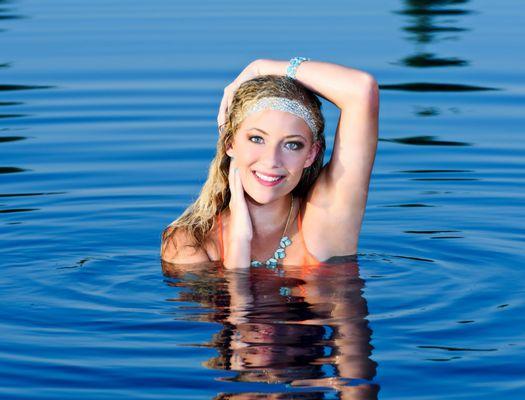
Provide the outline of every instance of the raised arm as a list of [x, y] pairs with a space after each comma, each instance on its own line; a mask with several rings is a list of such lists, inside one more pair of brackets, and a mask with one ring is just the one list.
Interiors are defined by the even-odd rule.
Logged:
[[[338, 213], [352, 212], [354, 216], [360, 212], [362, 217], [366, 203], [370, 178], [377, 146], [378, 128], [379, 93], [377, 82], [369, 73], [336, 64], [317, 61], [308, 61], [302, 63], [297, 70], [296, 79], [306, 87], [336, 105], [341, 111], [337, 127], [332, 155], [329, 162], [319, 178], [313, 191], [311, 200], [324, 207]], [[259, 75], [270, 74], [285, 75], [288, 61], [262, 59], [254, 61]]]

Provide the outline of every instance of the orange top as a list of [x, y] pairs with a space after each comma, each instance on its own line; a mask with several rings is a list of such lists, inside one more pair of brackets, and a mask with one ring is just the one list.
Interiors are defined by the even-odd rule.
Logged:
[[[301, 265], [311, 267], [315, 267], [325, 264], [321, 262], [313, 255], [307, 249], [302, 230], [301, 207], [298, 214], [298, 233], [300, 240], [302, 244], [303, 252], [302, 250], [303, 257]], [[224, 249], [222, 227], [222, 223], [221, 212], [217, 216], [218, 230], [218, 234], [220, 249], [221, 262], [224, 262]]]

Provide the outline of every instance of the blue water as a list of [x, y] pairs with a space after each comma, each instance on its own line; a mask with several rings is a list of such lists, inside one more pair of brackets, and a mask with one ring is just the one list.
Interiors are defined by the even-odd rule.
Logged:
[[[525, 397], [524, 255], [525, 153], [523, 6], [513, 1], [381, 1], [226, 2], [13, 0], [0, 2], [0, 187], [0, 397], [7, 399], [220, 399], [484, 399]], [[381, 85], [380, 138], [357, 260], [306, 276], [297, 270], [223, 274], [213, 264], [203, 269], [182, 271], [159, 262], [160, 233], [198, 194], [215, 149], [217, 112], [223, 89], [251, 61], [258, 58], [288, 59], [296, 54], [352, 66], [372, 73]], [[338, 109], [324, 101], [328, 143], [332, 144]]]

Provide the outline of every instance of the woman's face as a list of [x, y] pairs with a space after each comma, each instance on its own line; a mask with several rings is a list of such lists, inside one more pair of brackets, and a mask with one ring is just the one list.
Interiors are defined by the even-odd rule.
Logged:
[[227, 150], [227, 155], [235, 157], [235, 164], [239, 171], [245, 192], [253, 199], [260, 204], [267, 204], [291, 192], [299, 182], [304, 168], [309, 167], [314, 161], [319, 147], [312, 144], [312, 133], [304, 120], [292, 114], [283, 111], [271, 110], [264, 110], [246, 117], [238, 129], [234, 137], [232, 148]]

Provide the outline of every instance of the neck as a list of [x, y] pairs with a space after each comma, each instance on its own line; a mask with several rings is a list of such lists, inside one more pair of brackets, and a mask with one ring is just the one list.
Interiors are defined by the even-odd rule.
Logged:
[[[292, 197], [289, 193], [288, 195], [267, 204], [259, 204], [247, 196], [247, 204], [251, 218], [253, 228], [254, 238], [263, 238], [278, 231], [280, 236], [282, 233], [289, 215]], [[287, 230], [289, 231], [292, 222], [297, 209], [296, 203], [294, 207]], [[294, 198], [294, 204], [297, 201]]]

